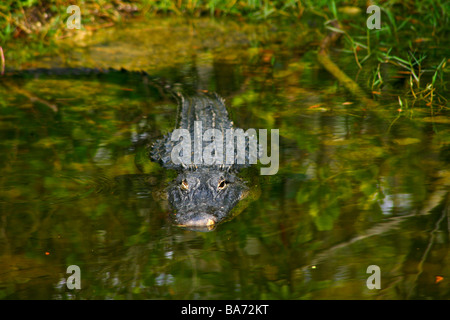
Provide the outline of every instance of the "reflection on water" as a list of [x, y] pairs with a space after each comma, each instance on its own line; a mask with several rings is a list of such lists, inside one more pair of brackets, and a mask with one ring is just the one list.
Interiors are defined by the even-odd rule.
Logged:
[[[238, 60], [229, 59], [226, 50], [206, 59], [191, 56], [183, 65], [159, 70], [158, 75], [184, 86], [214, 90], [225, 97], [232, 117], [238, 127], [280, 129], [280, 170], [276, 176], [255, 177], [252, 171], [245, 173], [251, 190], [259, 190], [235, 218], [209, 233], [195, 232], [174, 227], [167, 218], [169, 209], [163, 190], [174, 174], [149, 161], [145, 152], [148, 144], [174, 128], [176, 103], [141, 78], [124, 73], [102, 76], [3, 80], [0, 90], [0, 164], [2, 168], [0, 180], [0, 298], [46, 299], [379, 299], [450, 298], [449, 275], [449, 144], [450, 129], [445, 117], [430, 119], [426, 111], [419, 108], [413, 116], [397, 118], [397, 109], [389, 100], [384, 103], [382, 112], [367, 112], [334, 86], [334, 80], [315, 66], [314, 56], [302, 55], [302, 48], [280, 53], [280, 59], [274, 64], [265, 56], [273, 53], [244, 46], [250, 54]], [[69, 290], [66, 285], [68, 265], [78, 265], [82, 273], [82, 290]], [[368, 265], [377, 265], [382, 269], [381, 290], [369, 290], [366, 285]], [[58, 112], [52, 111], [48, 104], [58, 105]], [[351, 101], [353, 110], [343, 106]], [[42, 100], [30, 99], [30, 94]]]

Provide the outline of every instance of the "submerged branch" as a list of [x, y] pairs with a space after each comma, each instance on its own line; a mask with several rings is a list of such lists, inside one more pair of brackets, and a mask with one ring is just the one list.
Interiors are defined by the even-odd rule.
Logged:
[[[340, 82], [343, 86], [368, 107], [373, 108], [377, 106], [376, 102], [366, 96], [365, 92], [360, 88], [358, 84], [346, 75], [330, 58], [328, 54], [329, 48], [338, 40], [342, 33], [336, 31], [332, 31], [323, 39], [320, 45], [317, 55], [318, 60], [320, 64]], [[336, 29], [340, 29], [337, 21], [332, 21], [331, 24]]]
[[[448, 198], [450, 195], [449, 191], [450, 183], [450, 177], [447, 172], [443, 172], [443, 178], [439, 181], [439, 185], [435, 191], [430, 196], [419, 212], [406, 215], [393, 217], [386, 220], [375, 225], [362, 234], [354, 237], [347, 241], [337, 244], [326, 250], [315, 255], [309, 264], [301, 268], [305, 270], [329, 258], [341, 249], [349, 246], [354, 243], [374, 236], [378, 236], [393, 230], [399, 226], [402, 223], [413, 217], [423, 216], [431, 214], [433, 210], [443, 203], [445, 201], [447, 201], [445, 208], [444, 207], [445, 214], [444, 216], [448, 214]], [[441, 217], [438, 222], [439, 225], [443, 217]], [[433, 237], [436, 228], [431, 233]]]
[[57, 105], [51, 103], [38, 97], [31, 93], [26, 90], [12, 84], [3, 84], [7, 87], [13, 91], [28, 98], [32, 103], [37, 102], [42, 104], [48, 107], [54, 111], [54, 112], [58, 112], [58, 108]]
[[407, 298], [410, 299], [417, 285], [418, 280], [420, 276], [423, 272], [423, 265], [427, 259], [430, 251], [434, 243], [436, 238], [436, 234], [439, 230], [442, 222], [447, 216], [448, 218], [449, 210], [448, 204], [449, 202], [449, 197], [447, 193], [447, 199], [443, 209], [440, 217], [436, 223], [434, 229], [430, 232], [430, 236], [427, 248], [426, 249], [417, 267], [417, 273], [414, 277], [414, 280], [412, 281], [413, 285], [410, 289]]

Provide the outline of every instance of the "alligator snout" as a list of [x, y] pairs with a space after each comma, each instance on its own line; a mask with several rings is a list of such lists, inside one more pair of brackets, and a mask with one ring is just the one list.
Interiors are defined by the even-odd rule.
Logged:
[[174, 215], [174, 219], [176, 223], [180, 226], [193, 227], [209, 227], [215, 225], [217, 222], [217, 218], [211, 214], [199, 212], [195, 212], [197, 213], [190, 213], [178, 214]]

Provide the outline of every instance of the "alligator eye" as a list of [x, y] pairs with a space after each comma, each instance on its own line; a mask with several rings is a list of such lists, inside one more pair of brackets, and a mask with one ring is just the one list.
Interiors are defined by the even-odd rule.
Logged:
[[223, 180], [221, 180], [218, 185], [218, 189], [220, 190], [224, 189], [227, 185], [227, 181]]
[[184, 190], [188, 190], [189, 188], [188, 182], [184, 179], [181, 183], [181, 188]]

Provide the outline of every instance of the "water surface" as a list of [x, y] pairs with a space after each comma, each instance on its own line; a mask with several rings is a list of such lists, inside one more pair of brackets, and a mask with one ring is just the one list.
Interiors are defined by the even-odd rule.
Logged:
[[[79, 34], [63, 57], [45, 57], [30, 67], [76, 66], [144, 70], [179, 87], [215, 91], [226, 99], [229, 112], [238, 128], [280, 129], [280, 170], [275, 176], [259, 176], [258, 169], [244, 173], [253, 194], [241, 206], [239, 215], [210, 232], [195, 232], [173, 226], [167, 218], [170, 208], [163, 196], [164, 187], [175, 175], [146, 159], [144, 147], [175, 127], [176, 102], [141, 77], [125, 74], [4, 79], [0, 90], [0, 298], [10, 299], [450, 299], [449, 242], [450, 129], [448, 115], [442, 110], [432, 114], [427, 106], [419, 104], [401, 114], [396, 96], [404, 93], [404, 87], [396, 80], [382, 96], [379, 110], [371, 111], [350, 96], [327, 72], [320, 68], [310, 47], [319, 38], [315, 33], [288, 26], [254, 26], [226, 20], [190, 22], [166, 19], [108, 29], [95, 34]], [[336, 51], [332, 55], [351, 77], [363, 84], [371, 76], [359, 71], [351, 55]], [[81, 290], [69, 290], [66, 285], [68, 265], [78, 265], [81, 270]], [[369, 265], [378, 265], [381, 271], [381, 289], [369, 290], [366, 285]]]

